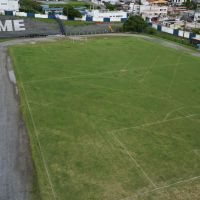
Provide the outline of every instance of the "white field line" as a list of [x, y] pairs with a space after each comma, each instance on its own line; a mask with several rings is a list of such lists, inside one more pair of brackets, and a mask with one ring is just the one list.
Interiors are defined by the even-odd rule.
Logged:
[[[133, 105], [132, 107], [129, 103], [129, 105], [116, 103], [112, 101], [100, 99], [91, 99], [91, 101], [102, 102], [108, 103], [112, 105], [117, 105], [118, 107], [129, 108], [127, 109], [133, 108]], [[32, 104], [34, 104], [40, 106], [44, 106], [55, 105], [55, 103], [51, 103], [45, 104], [39, 103], [32, 101], [28, 101]], [[144, 111], [144, 109], [139, 107], [134, 107], [135, 109], [139, 110]], [[80, 98], [80, 95], [74, 94], [72, 95], [74, 96], [78, 96], [76, 97]], [[117, 90], [117, 91], [122, 93], [123, 91], [121, 90]], [[155, 96], [151, 96], [149, 97], [156, 98], [156, 96]], [[93, 86], [93, 84], [86, 84], [89, 85]], [[124, 91], [124, 93], [127, 93], [128, 95], [128, 92]], [[107, 87], [102, 87], [104, 90], [104, 88], [107, 89], [105, 88]], [[112, 90], [111, 88], [107, 88], [108, 89]], [[65, 94], [64, 92], [61, 93]], [[82, 84], [77, 84], [80, 85]], [[105, 92], [100, 92], [103, 93]], [[147, 96], [149, 95], [144, 95]], [[95, 84], [94, 86], [96, 86]], [[137, 95], [139, 95], [138, 93]], [[131, 126], [131, 123], [130, 124]]]
[[53, 184], [51, 179], [49, 171], [47, 166], [46, 161], [44, 157], [44, 155], [41, 144], [38, 137], [38, 131], [36, 127], [36, 126], [32, 113], [30, 105], [28, 101], [27, 95], [25, 89], [23, 85], [23, 83], [21, 83], [21, 86], [24, 93], [25, 99], [26, 105], [27, 103], [28, 110], [30, 115], [34, 130], [37, 143], [38, 143], [39, 150], [42, 160], [47, 176], [49, 183], [50, 186], [52, 191], [53, 197], [54, 200], [56, 200], [57, 199]]
[[194, 180], [200, 179], [200, 176], [197, 176], [187, 179], [179, 181], [176, 182], [165, 186], [158, 187], [150, 191], [151, 192], [157, 191], [163, 189], [168, 188], [172, 186], [177, 185], [182, 183], [186, 183]]
[[[82, 74], [82, 75], [67, 76], [61, 77], [55, 77], [43, 79], [34, 80], [26, 81], [23, 83], [25, 84], [39, 82], [51, 81], [56, 80], [60, 80], [69, 79], [78, 78], [85, 77], [96, 76], [104, 74], [107, 74], [120, 72], [120, 68], [119, 70], [105, 72], [95, 73], [89, 73], [74, 71], [74, 72]], [[168, 64], [166, 65], [159, 65], [159, 67], [172, 66], [175, 64]], [[123, 66], [125, 67], [126, 66], [132, 62], [133, 59], [129, 60], [131, 61], [130, 63], [128, 61], [127, 65]], [[142, 66], [140, 67], [145, 68], [146, 67]], [[142, 68], [138, 68], [140, 69]]]
[[[155, 188], [156, 188], [156, 186], [150, 178], [142, 168], [136, 160], [127, 149], [123, 143], [116, 137], [118, 136], [116, 136], [112, 133], [111, 133], [113, 137], [120, 145], [124, 150], [125, 152], [135, 164], [137, 167], [138, 168], [141, 170], [144, 175]], [[89, 119], [90, 118], [87, 114], [77, 111], [70, 109], [71, 112], [75, 112], [81, 115], [83, 115]], [[99, 117], [94, 116], [92, 117], [99, 119], [97, 118]], [[104, 120], [103, 118], [99, 118], [100, 119]], [[107, 121], [106, 118], [105, 120]], [[108, 121], [110, 121], [109, 119]]]
[[[73, 113], [73, 112], [79, 114], [79, 115], [83, 115], [89, 119], [92, 118], [105, 121], [114, 123], [123, 125], [125, 124], [114, 120], [112, 120], [106, 119], [97, 115], [98, 116], [92, 115], [88, 116], [86, 113], [74, 110], [75, 109], [67, 108], [69, 111]], [[153, 133], [154, 133], [158, 135], [166, 137], [175, 139], [184, 141], [184, 142], [187, 140], [180, 138], [182, 137], [175, 137], [164, 134], [166, 133], [160, 134], [162, 133], [154, 130]], [[44, 107], [49, 106], [55, 105], [55, 103], [43, 104], [32, 102], [34, 101], [29, 101], [30, 104], [33, 104]], [[139, 127], [135, 129], [143, 130], [147, 132], [152, 133], [147, 129], [146, 129], [143, 127]], [[64, 109], [63, 108], [62, 106], [57, 106], [56, 104], [56, 108], [60, 109]], [[115, 104], [119, 106], [124, 106], [120, 104]], [[109, 103], [114, 104], [110, 101], [107, 102]], [[127, 108], [130, 108], [128, 105]], [[189, 114], [187, 113], [186, 113], [184, 114]], [[104, 101], [106, 102], [108, 101]]]
[[199, 157], [200, 159], [200, 153], [199, 152], [200, 150], [198, 149], [194, 149], [193, 151], [195, 155]]
[[167, 120], [170, 115], [175, 112], [181, 110], [185, 108], [185, 106], [183, 106], [172, 110], [166, 114], [163, 120], [163, 121]]
[[130, 127], [129, 127], [118, 129], [112, 130], [108, 132], [116, 132], [126, 130], [138, 128], [143, 127], [150, 126], [158, 124], [162, 124], [168, 122], [177, 120], [181, 120], [181, 119], [193, 117], [198, 115], [200, 114], [191, 114], [186, 116], [180, 117], [178, 117], [166, 120], [162, 120], [158, 121], [160, 120], [154, 122], [148, 123], [143, 124], [141, 125]]
[[152, 68], [156, 63], [159, 57], [160, 56], [156, 56], [152, 64], [149, 65], [151, 66], [147, 67], [147, 69], [144, 74], [142, 80], [141, 78], [140, 82], [144, 82], [147, 75], [150, 71]]
[[[194, 106], [184, 106], [174, 109], [167, 113], [163, 120], [167, 120], [170, 115], [175, 112], [178, 111], [182, 110], [186, 108], [200, 108], [200, 106], [198, 105]], [[188, 113], [187, 112], [187, 114], [188, 114]]]
[[[115, 89], [108, 87], [100, 86], [96, 84], [83, 84], [85, 85], [98, 87], [104, 89], [115, 91], [119, 92], [123, 94], [129, 94], [131, 90], [125, 91], [117, 89]], [[168, 101], [175, 101], [177, 100], [170, 99], [167, 97], [158, 97], [154, 95], [138, 94], [137, 93], [138, 97], [140, 95], [148, 97], [160, 99]], [[103, 100], [104, 102], [109, 103], [113, 105], [117, 105], [121, 107], [130, 108], [131, 104], [130, 106], [128, 106], [124, 104], [113, 103], [113, 102], [107, 100]], [[30, 102], [29, 100], [29, 102], [35, 104], [39, 104], [33, 101]], [[80, 99], [80, 95], [73, 94], [73, 95], [79, 97]], [[56, 104], [54, 103], [49, 103], [49, 105]], [[81, 85], [82, 86], [81, 84], [74, 83], [77, 85]], [[61, 93], [65, 94], [65, 92], [61, 92]], [[97, 100], [93, 99], [95, 100], [93, 101], [99, 101]], [[60, 93], [60, 91], [58, 92]], [[102, 91], [101, 93], [103, 93]], [[41, 103], [40, 105], [42, 105]], [[45, 105], [47, 105], [46, 103]], [[52, 93], [52, 90], [51, 91]]]
[[[87, 118], [89, 119], [92, 118], [98, 119], [103, 121], [112, 122], [112, 123], [124, 125], [124, 123], [118, 122], [119, 121], [105, 119], [105, 118], [93, 115], [89, 116], [85, 113], [74, 110], [70, 108], [69, 109], [73, 114], [73, 112], [79, 114], [79, 115], [83, 115]], [[61, 106], [60, 109], [63, 109]]]
[[152, 184], [155, 189], [156, 187], [156, 186], [152, 180], [143, 169], [139, 164], [137, 161], [128, 150], [124, 144], [120, 141], [118, 137], [111, 132], [108, 132], [109, 135], [110, 133], [113, 137], [119, 144], [124, 150], [129, 157], [140, 170], [146, 178], [151, 184], [151, 186]]
[[[118, 124], [124, 125], [124, 123], [113, 120], [106, 119], [102, 117], [96, 116], [94, 115], [88, 116], [86, 113], [74, 110], [70, 108], [66, 108], [71, 112], [78, 113], [78, 114], [86, 116], [88, 118], [92, 118], [90, 117], [97, 119], [110, 122]], [[64, 109], [63, 108], [62, 106], [58, 106], [54, 103], [43, 104], [41, 103], [37, 103], [33, 101], [29, 101], [30, 104], [33, 104], [38, 106], [45, 107], [50, 106], [52, 108]], [[122, 106], [121, 104], [117, 104], [115, 105]], [[107, 103], [111, 103], [113, 102], [109, 102]], [[53, 105], [54, 105], [56, 106], [51, 106]], [[126, 107], [129, 108], [131, 107]]]
[[[130, 94], [132, 90], [132, 89], [125, 90], [115, 89], [110, 87], [106, 87], [96, 84], [90, 83], [92, 84], [84, 83], [84, 85], [92, 86], [98, 88], [106, 89], [107, 90], [111, 90], [117, 92], [119, 92], [123, 94]], [[142, 96], [154, 98], [164, 100], [168, 100], [168, 101], [170, 100], [169, 97], [161, 97], [149, 94], [142, 93], [138, 93], [135, 95], [140, 96]], [[82, 85], [80, 84], [74, 83], [77, 85]]]
[[30, 83], [41, 82], [49, 81], [58, 80], [71, 79], [76, 78], [87, 77], [99, 75], [113, 73], [119, 72], [119, 70], [114, 70], [116, 71], [112, 71], [97, 73], [88, 74], [76, 75], [72, 76], [56, 77], [44, 79], [41, 79], [29, 81], [25, 81], [24, 84]]
[[167, 90], [167, 95], [169, 95], [171, 89], [174, 83], [175, 79], [178, 69], [178, 68], [180, 64], [181, 56], [179, 56], [175, 65], [173, 76], [171, 82], [169, 83], [168, 92]]
[[156, 130], [151, 131], [142, 127], [136, 129], [143, 130], [145, 132], [151, 133], [161, 136], [168, 138], [170, 138], [178, 140], [185, 142], [187, 142], [187, 140], [180, 137], [169, 136], [169, 135], [163, 132], [155, 131]]
[[143, 196], [150, 193], [158, 191], [172, 187], [183, 183], [186, 183], [200, 179], [200, 176], [196, 176], [191, 178], [190, 178], [175, 182], [176, 183], [169, 184], [165, 186], [157, 187], [154, 189], [150, 190], [146, 192], [144, 192], [139, 194], [139, 193], [134, 195], [134, 196], [127, 197], [120, 200], [134, 200], [135, 198], [135, 196], [139, 196], [141, 195]]

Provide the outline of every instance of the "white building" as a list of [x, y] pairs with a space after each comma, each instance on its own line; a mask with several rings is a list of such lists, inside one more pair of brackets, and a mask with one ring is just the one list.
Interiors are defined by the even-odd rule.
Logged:
[[140, 8], [140, 14], [142, 14], [142, 16], [150, 18], [157, 17], [163, 17], [167, 16], [168, 8], [168, 6], [164, 6], [150, 5], [141, 5]]
[[200, 9], [196, 11], [195, 10], [194, 18], [195, 23], [196, 21], [200, 21]]
[[121, 21], [121, 19], [126, 19], [127, 17], [127, 12], [121, 11], [117, 11], [101, 10], [90, 10], [92, 11], [88, 11], [87, 14], [89, 16], [93, 17], [93, 21], [104, 21], [104, 19], [110, 19], [110, 21]]
[[19, 11], [19, 0], [0, 0], [0, 11]]
[[137, 15], [141, 15], [145, 18], [149, 18], [150, 19], [154, 17], [163, 17], [167, 16], [168, 8], [168, 6], [161, 6], [148, 4], [144, 5], [140, 5], [132, 3], [131, 2], [129, 12]]
[[120, 1], [118, 0], [91, 0], [92, 3], [99, 5], [104, 5], [104, 2], [107, 2], [113, 5], [114, 5], [118, 2]]
[[185, 0], [172, 0], [172, 2], [171, 0], [172, 4], [177, 5], [181, 5], [185, 2], [187, 1]]

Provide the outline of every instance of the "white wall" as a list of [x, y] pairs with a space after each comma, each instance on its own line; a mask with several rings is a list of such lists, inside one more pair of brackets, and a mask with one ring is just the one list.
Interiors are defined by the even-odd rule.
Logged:
[[157, 24], [152, 24], [152, 27], [156, 29], [157, 31]]
[[183, 37], [184, 35], [184, 38], [189, 38], [190, 34], [190, 32], [179, 30], [179, 36]]
[[199, 12], [195, 12], [194, 19], [194, 21], [196, 21], [200, 20], [200, 10]]
[[181, 5], [187, 0], [172, 0], [172, 3], [176, 5]]
[[162, 26], [162, 31], [170, 34], [173, 34], [173, 29], [171, 28], [166, 27]]
[[93, 18], [101, 18], [99, 19], [103, 18], [101, 19], [105, 18], [109, 18], [113, 21], [116, 20], [118, 21], [119, 20], [120, 22], [121, 18], [127, 18], [127, 13], [123, 11], [102, 11], [104, 12], [97, 10], [91, 10], [93, 11], [88, 11], [88, 15], [93, 16]]

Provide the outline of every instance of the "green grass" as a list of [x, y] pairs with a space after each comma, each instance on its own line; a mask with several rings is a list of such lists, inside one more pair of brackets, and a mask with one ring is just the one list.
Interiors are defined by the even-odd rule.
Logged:
[[50, 7], [63, 7], [67, 5], [70, 5], [76, 7], [80, 7], [84, 6], [89, 8], [91, 5], [91, 3], [82, 1], [66, 1], [66, 4], [49, 4]]
[[0, 42], [4, 42], [12, 39], [13, 38], [0, 38]]
[[81, 21], [68, 20], [66, 21], [66, 20], [62, 22], [66, 25], [70, 25], [69, 26], [71, 25], [76, 26], [91, 25], [96, 23], [95, 22]]
[[191, 44], [189, 39], [180, 37], [178, 36], [172, 35], [168, 33], [157, 31], [156, 30], [155, 34], [151, 35], [157, 37], [171, 41], [178, 43], [181, 45], [187, 46], [187, 47], [192, 49], [196, 49], [196, 46], [193, 44]]
[[[42, 43], [38, 44], [14, 46], [9, 49], [12, 57], [20, 91], [21, 99], [21, 107], [30, 135], [33, 157], [36, 167], [40, 191], [42, 199], [53, 199], [51, 188], [45, 171], [38, 146], [39, 141], [57, 199], [82, 200], [120, 200], [124, 198], [154, 200], [199, 199], [200, 191], [200, 134], [200, 59], [180, 51], [164, 47], [158, 44], [134, 37], [101, 37], [80, 41], [58, 41], [54, 43]], [[166, 188], [154, 189], [167, 186]]]

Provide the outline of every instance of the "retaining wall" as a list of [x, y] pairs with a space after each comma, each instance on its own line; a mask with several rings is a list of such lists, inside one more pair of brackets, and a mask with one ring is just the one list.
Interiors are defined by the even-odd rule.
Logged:
[[170, 34], [182, 37], [189, 39], [196, 38], [200, 38], [200, 35], [190, 32], [186, 31], [183, 31], [178, 29], [174, 29], [167, 27], [156, 24], [152, 24], [152, 27], [159, 31], [165, 32]]

